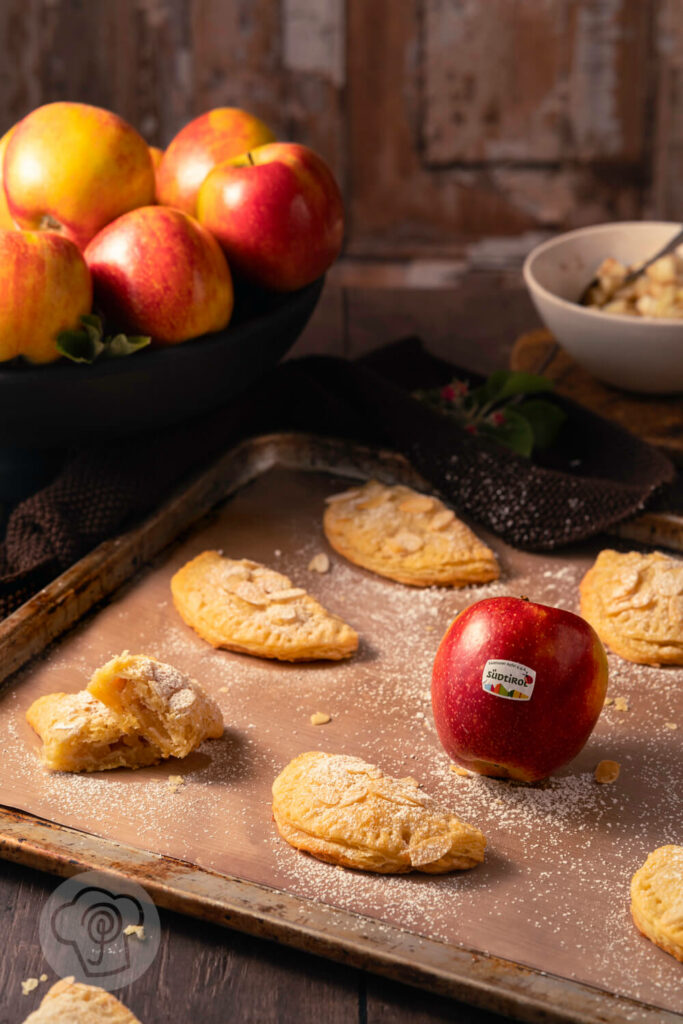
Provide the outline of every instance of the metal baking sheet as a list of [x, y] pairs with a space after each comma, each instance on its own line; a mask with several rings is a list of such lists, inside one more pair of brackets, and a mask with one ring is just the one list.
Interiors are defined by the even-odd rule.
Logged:
[[[23, 859], [64, 873], [77, 845], [85, 863], [117, 863], [117, 870], [135, 875], [144, 856], [144, 883], [158, 900], [219, 920], [230, 907], [228, 880], [253, 899], [253, 915], [233, 907], [229, 923], [333, 955], [533, 1020], [680, 1021], [683, 967], [638, 934], [628, 912], [628, 881], [653, 847], [681, 840], [680, 760], [683, 701], [680, 670], [633, 666], [610, 654], [610, 697], [623, 697], [628, 710], [609, 705], [580, 757], [548, 782], [532, 787], [454, 774], [434, 732], [429, 701], [430, 668], [441, 634], [459, 610], [478, 598], [511, 593], [576, 610], [578, 582], [598, 548], [546, 556], [522, 554], [487, 536], [502, 565], [501, 581], [462, 590], [410, 588], [378, 578], [343, 561], [326, 546], [320, 523], [325, 496], [348, 485], [348, 475], [416, 479], [403, 461], [325, 442], [290, 437], [256, 442], [234, 453], [145, 526], [105, 552], [112, 586], [127, 574], [133, 578], [43, 653], [59, 605], [65, 626], [80, 596], [102, 578], [91, 555], [69, 582], [3, 626], [0, 648], [18, 664], [29, 651], [36, 656], [10, 680], [0, 702], [4, 749], [0, 802], [44, 820], [44, 824], [6, 811], [3, 829], [5, 855]], [[397, 775], [409, 774], [488, 836], [487, 862], [472, 871], [442, 877], [362, 875], [317, 862], [281, 843], [270, 818], [270, 784], [286, 761], [308, 748], [361, 755]], [[167, 660], [200, 679], [221, 703], [227, 727], [224, 740], [208, 742], [186, 760], [139, 771], [83, 776], [46, 774], [36, 760], [37, 740], [22, 718], [29, 702], [41, 693], [82, 688], [95, 667], [125, 648]], [[358, 655], [346, 663], [287, 665], [211, 649], [180, 621], [170, 599], [169, 580], [176, 568], [205, 548], [220, 548], [229, 556], [253, 558], [279, 568], [354, 625], [362, 636]], [[237, 493], [134, 576], [134, 569], [197, 514], [239, 485]], [[599, 787], [592, 770], [603, 757], [621, 762], [618, 783]], [[323, 576], [307, 569], [312, 557], [322, 550], [330, 556], [331, 570]], [[309, 724], [315, 710], [332, 715], [327, 726]], [[172, 793], [166, 779], [180, 773], [185, 784]], [[265, 906], [272, 915], [269, 926], [257, 924]]]

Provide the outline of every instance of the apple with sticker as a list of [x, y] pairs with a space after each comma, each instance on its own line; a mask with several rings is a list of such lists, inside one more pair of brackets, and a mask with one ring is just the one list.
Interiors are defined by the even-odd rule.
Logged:
[[597, 634], [583, 618], [565, 610], [535, 603], [525, 598], [503, 597], [479, 600], [460, 613], [443, 636], [433, 665], [432, 704], [438, 736], [450, 758], [458, 765], [480, 774], [529, 782], [541, 780], [577, 756], [589, 737], [602, 710], [609, 672], [605, 653]]

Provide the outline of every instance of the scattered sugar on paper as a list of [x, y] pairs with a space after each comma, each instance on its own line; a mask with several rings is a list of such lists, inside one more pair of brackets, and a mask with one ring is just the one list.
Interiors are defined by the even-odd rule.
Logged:
[[[645, 981], [671, 999], [676, 998], [671, 973], [653, 951], [644, 950], [628, 914], [628, 882], [647, 854], [646, 838], [652, 830], [652, 802], [656, 797], [660, 822], [681, 820], [681, 802], [676, 786], [652, 785], [671, 769], [658, 745], [660, 737], [675, 738], [665, 725], [676, 717], [669, 675], [648, 667], [628, 665], [610, 654], [610, 689], [637, 711], [656, 694], [658, 716], [644, 733], [638, 731], [634, 715], [619, 714], [608, 704], [579, 767], [532, 787], [453, 773], [433, 733], [429, 688], [433, 658], [441, 636], [460, 609], [481, 598], [532, 591], [535, 599], [577, 610], [576, 587], [582, 571], [574, 565], [553, 567], [540, 582], [519, 576], [461, 590], [405, 588], [335, 561], [334, 575], [322, 574], [315, 580], [315, 597], [361, 631], [361, 648], [353, 661], [329, 666], [263, 666], [253, 659], [214, 651], [161, 606], [150, 626], [154, 654], [227, 694], [223, 704], [228, 730], [225, 740], [204, 743], [194, 767], [183, 775], [191, 799], [169, 800], [152, 769], [135, 785], [97, 776], [52, 776], [46, 787], [54, 806], [88, 821], [93, 808], [103, 807], [102, 831], [109, 819], [133, 822], [139, 845], [181, 857], [196, 852], [198, 836], [207, 866], [229, 870], [229, 861], [212, 862], [213, 849], [224, 849], [226, 812], [235, 833], [262, 844], [266, 854], [254, 862], [255, 881], [271, 881], [308, 899], [313, 892], [332, 907], [380, 915], [372, 927], [403, 926], [455, 943], [477, 930], [477, 892], [485, 898], [488, 934], [504, 933], [529, 920], [591, 980], [617, 976], [627, 993], [637, 999]], [[414, 775], [429, 794], [484, 831], [489, 841], [487, 861], [472, 871], [443, 876], [368, 876], [323, 864], [286, 846], [270, 825], [269, 788], [253, 793], [248, 781], [257, 769], [271, 780], [302, 747], [307, 718], [322, 696], [354, 711], [342, 736], [336, 735], [336, 751], [355, 754], [396, 776]], [[614, 751], [633, 785], [652, 795], [647, 805], [632, 805], [620, 786], [596, 786], [592, 766]], [[302, 542], [282, 546], [278, 568], [296, 581], [321, 547], [321, 536], [314, 531]], [[36, 769], [16, 731], [8, 738], [14, 771], [28, 775]], [[590, 937], [577, 957], [564, 933], [568, 924]], [[82, 645], [74, 656], [87, 679], [93, 668]], [[196, 830], [190, 841], [182, 831], [190, 813]], [[647, 969], [623, 974], [624, 958]], [[269, 716], [259, 713], [265, 687], [269, 697]], [[399, 746], [386, 741], [395, 732], [402, 737]], [[596, 968], [598, 948], [606, 963]], [[362, 623], [353, 619], [363, 607]]]

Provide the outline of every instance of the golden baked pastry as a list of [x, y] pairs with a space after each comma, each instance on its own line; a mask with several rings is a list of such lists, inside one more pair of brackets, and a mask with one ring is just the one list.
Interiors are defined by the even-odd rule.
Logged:
[[337, 616], [329, 613], [302, 588], [294, 586], [288, 577], [256, 562], [226, 558], [215, 551], [205, 551], [186, 564], [172, 577], [171, 588], [175, 606], [184, 621], [213, 646], [279, 660], [298, 661], [325, 659], [337, 660], [351, 656], [358, 647], [358, 634]]
[[324, 532], [332, 547], [351, 562], [371, 571], [402, 583], [417, 586], [446, 585], [458, 587], [473, 583], [483, 583], [499, 578], [499, 569], [494, 553], [437, 498], [417, 492], [403, 485], [387, 486], [373, 480], [364, 485], [330, 497], [323, 519]]
[[198, 746], [204, 739], [221, 737], [224, 729], [221, 710], [215, 700], [206, 693], [198, 682], [171, 666], [144, 655], [133, 655], [125, 652], [95, 671], [88, 686], [90, 694], [105, 704], [121, 719], [128, 730], [139, 734], [159, 749], [164, 757], [184, 757]]
[[25, 1019], [24, 1024], [106, 1024], [140, 1024], [140, 1020], [114, 996], [100, 987], [77, 983], [73, 977], [67, 977], [55, 983], [46, 993], [39, 1007]]
[[679, 961], [683, 962], [683, 846], [666, 845], [650, 853], [644, 865], [634, 874], [631, 884], [631, 909], [634, 922], [642, 934]]
[[382, 873], [404, 873], [414, 870], [434, 874], [472, 867], [483, 860], [486, 839], [478, 829], [462, 822], [451, 812], [435, 805], [412, 778], [397, 779], [384, 775], [380, 769], [357, 758], [314, 751], [301, 754], [286, 766], [273, 784], [273, 815], [280, 834], [287, 842], [321, 860], [346, 867]]
[[58, 693], [42, 696], [32, 703], [26, 714], [27, 721], [43, 741], [41, 760], [47, 769], [70, 772], [94, 771], [123, 767], [138, 768], [156, 763], [162, 758], [161, 751], [139, 734], [128, 730], [119, 716], [86, 691], [74, 693]]
[[594, 628], [603, 642], [619, 655], [632, 662], [654, 665], [667, 664], [683, 664], [683, 562], [669, 557], [660, 552], [645, 554], [631, 552], [623, 554], [604, 549], [580, 583], [581, 613]]

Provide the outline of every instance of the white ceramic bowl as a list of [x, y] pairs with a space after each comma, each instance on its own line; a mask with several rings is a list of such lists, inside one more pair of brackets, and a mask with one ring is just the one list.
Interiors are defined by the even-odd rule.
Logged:
[[627, 265], [643, 261], [667, 243], [682, 228], [678, 222], [621, 222], [591, 226], [563, 234], [536, 247], [526, 258], [523, 269], [524, 279], [540, 317], [562, 346], [575, 360], [596, 377], [615, 386], [632, 391], [663, 394], [683, 391], [683, 320], [647, 318], [605, 313], [580, 306], [578, 299], [603, 259], [610, 256]]

